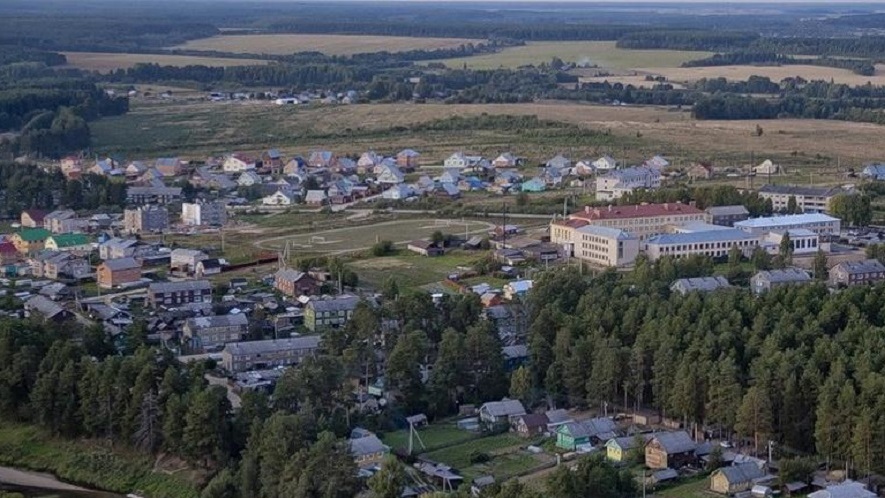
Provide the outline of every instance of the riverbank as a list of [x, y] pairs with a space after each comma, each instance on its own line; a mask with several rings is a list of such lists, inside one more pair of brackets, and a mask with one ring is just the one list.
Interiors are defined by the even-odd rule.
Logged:
[[52, 474], [72, 486], [104, 490], [125, 495], [134, 492], [149, 498], [196, 498], [200, 495], [196, 484], [185, 477], [184, 473], [154, 472], [154, 461], [141, 455], [107, 448], [94, 442], [83, 440], [70, 441], [53, 437], [33, 426], [4, 423], [0, 429], [0, 465]]
[[16, 486], [39, 488], [48, 490], [67, 491], [89, 491], [88, 489], [60, 481], [53, 476], [49, 474], [27, 471], [23, 471], [18, 469], [7, 467], [0, 467], [0, 483], [9, 484]]

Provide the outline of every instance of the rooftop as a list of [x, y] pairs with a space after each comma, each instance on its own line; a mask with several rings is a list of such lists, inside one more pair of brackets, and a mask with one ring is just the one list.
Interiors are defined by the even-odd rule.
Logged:
[[759, 193], [779, 194], [783, 195], [806, 196], [814, 196], [823, 197], [832, 196], [843, 192], [843, 189], [836, 187], [823, 187], [801, 186], [779, 185], [765, 185], [759, 189]]
[[718, 471], [726, 477], [729, 483], [738, 483], [751, 482], [764, 476], [765, 472], [755, 463], [751, 462], [744, 463], [720, 468]]
[[291, 350], [316, 349], [319, 347], [321, 337], [318, 335], [309, 335], [290, 338], [254, 341], [249, 341], [228, 343], [225, 347], [225, 351], [235, 356], [246, 355], [252, 355]]
[[[621, 240], [631, 239], [635, 239], [635, 236], [626, 231], [614, 228], [591, 225], [585, 225], [577, 228], [578, 233], [593, 235]], [[586, 221], [580, 220], [569, 220], [569, 222], [586, 223]]]
[[605, 208], [592, 208], [588, 206], [581, 211], [571, 214], [569, 218], [578, 219], [584, 219], [590, 221], [608, 219], [622, 219], [693, 214], [704, 214], [698, 207], [676, 202], [678, 203], [649, 204], [616, 206], [609, 206]]
[[191, 280], [193, 281], [169, 282], [154, 282], [149, 285], [149, 293], [166, 292], [173, 292], [205, 290], [211, 290], [211, 283], [207, 280]]
[[125, 257], [123, 258], [109, 259], [102, 263], [105, 267], [112, 271], [118, 271], [136, 268], [141, 268], [141, 264], [133, 258], [129, 257]]
[[708, 207], [706, 210], [707, 213], [714, 216], [725, 216], [744, 215], [748, 215], [749, 212], [745, 206], [741, 205], [732, 205], [728, 206], [716, 206]]
[[54, 235], [50, 237], [59, 248], [86, 245], [90, 242], [88, 237], [84, 234], [79, 234], [70, 233], [64, 234]]
[[839, 221], [839, 219], [820, 213], [807, 213], [799, 214], [778, 216], [754, 218], [734, 223], [735, 227], [748, 228], [762, 228], [782, 226], [821, 223], [830, 223]]
[[757, 239], [757, 236], [738, 229], [730, 228], [732, 229], [682, 233], [664, 234], [652, 237], [647, 240], [648, 245], [660, 245], [700, 243]]
[[696, 444], [691, 438], [687, 432], [683, 431], [676, 431], [674, 432], [667, 432], [657, 433], [654, 438], [668, 454], [676, 454], [694, 451]]
[[833, 268], [839, 268], [844, 270], [850, 274], [858, 274], [878, 272], [885, 272], [885, 266], [877, 260], [872, 259], [868, 260], [851, 262], [841, 262]]
[[187, 319], [186, 324], [192, 329], [201, 329], [221, 327], [244, 326], [248, 325], [248, 320], [246, 316], [242, 314], [236, 314], [232, 315], [222, 315], [203, 317], [198, 317]]
[[787, 268], [783, 269], [777, 269], [766, 271], [759, 271], [753, 278], [761, 278], [773, 283], [800, 282], [810, 281], [811, 279], [807, 272], [798, 268]]
[[359, 298], [355, 296], [340, 296], [330, 299], [319, 299], [309, 301], [307, 306], [318, 312], [335, 311], [343, 311], [355, 309], [359, 301]]
[[731, 287], [729, 283], [723, 276], [718, 276], [714, 277], [709, 277], [687, 278], [677, 280], [671, 285], [671, 289], [678, 289], [683, 292], [700, 291], [712, 291], [721, 288]]

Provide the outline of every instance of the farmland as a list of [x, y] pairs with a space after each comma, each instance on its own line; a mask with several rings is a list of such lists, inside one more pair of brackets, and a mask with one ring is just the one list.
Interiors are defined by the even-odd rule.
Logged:
[[102, 72], [107, 72], [122, 68], [128, 68], [140, 63], [154, 63], [162, 65], [178, 66], [199, 65], [222, 67], [266, 64], [268, 61], [250, 59], [210, 57], [156, 54], [110, 53], [88, 52], [65, 52], [69, 67]]
[[677, 67], [686, 61], [708, 57], [710, 53], [704, 52], [664, 50], [628, 50], [617, 48], [614, 42], [603, 41], [597, 42], [570, 42], [529, 42], [522, 46], [507, 48], [497, 53], [468, 57], [443, 60], [449, 67], [458, 68], [465, 66], [474, 69], [513, 68], [531, 64], [549, 63], [553, 57], [558, 57], [564, 61], [597, 66], [612, 69], [630, 69], [638, 67], [658, 66], [663, 67]]
[[257, 34], [255, 35], [227, 35], [193, 40], [172, 48], [186, 50], [218, 51], [232, 53], [281, 55], [310, 51], [320, 52], [329, 55], [347, 55], [385, 51], [394, 52], [413, 50], [426, 50], [456, 48], [467, 43], [478, 43], [482, 40], [451, 38], [435, 38], [388, 36], [337, 35], [317, 34]]
[[816, 80], [833, 81], [837, 83], [851, 85], [864, 85], [869, 82], [875, 85], [885, 85], [885, 65], [879, 64], [875, 76], [867, 76], [856, 74], [847, 69], [808, 65], [759, 66], [747, 65], [684, 68], [680, 67], [666, 67], [657, 65], [653, 67], [637, 67], [637, 72], [641, 74], [663, 75], [669, 80], [679, 82], [691, 82], [704, 78], [708, 79], [722, 77], [734, 81], [745, 81], [752, 75], [767, 77], [776, 82], [786, 78], [799, 76], [807, 80]]

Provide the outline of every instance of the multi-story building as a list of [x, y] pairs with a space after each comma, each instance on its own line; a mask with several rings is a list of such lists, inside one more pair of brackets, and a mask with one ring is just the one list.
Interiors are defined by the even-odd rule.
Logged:
[[156, 307], [162, 306], [171, 307], [178, 305], [194, 303], [211, 303], [212, 299], [210, 282], [206, 280], [196, 280], [192, 281], [172, 282], [156, 282], [149, 285], [147, 297], [147, 301], [150, 306]]
[[837, 236], [840, 232], [841, 224], [840, 219], [819, 213], [802, 214], [755, 218], [735, 223], [733, 227], [755, 234], [760, 235], [767, 232], [785, 230], [807, 229], [821, 236]]
[[168, 228], [169, 222], [168, 210], [162, 206], [147, 205], [124, 210], [124, 231], [134, 234], [148, 232], [157, 232]]
[[656, 189], [660, 187], [661, 183], [661, 174], [659, 170], [643, 166], [633, 167], [620, 170], [613, 170], [605, 174], [598, 177], [596, 181], [596, 200], [601, 201], [609, 201], [621, 198], [621, 197], [638, 189]]
[[141, 263], [131, 257], [125, 257], [116, 259], [109, 259], [97, 266], [96, 279], [99, 287], [108, 289], [135, 282], [138, 282], [141, 278]]
[[183, 329], [184, 337], [187, 341], [188, 348], [192, 351], [203, 351], [217, 349], [228, 343], [241, 341], [248, 330], [248, 318], [243, 314], [236, 314], [232, 315], [226, 315], [190, 318], [186, 320]]
[[320, 335], [310, 335], [283, 339], [238, 342], [227, 343], [222, 352], [222, 365], [225, 370], [234, 373], [295, 365], [301, 362], [304, 358], [314, 355], [320, 346]]
[[48, 230], [41, 228], [26, 228], [14, 234], [11, 238], [12, 243], [19, 252], [23, 254], [30, 254], [42, 250], [46, 240], [51, 234]]
[[191, 249], [179, 248], [171, 251], [170, 258], [170, 266], [172, 269], [189, 273], [195, 271], [197, 263], [208, 258], [207, 254], [201, 251]]
[[81, 231], [87, 226], [87, 220], [79, 219], [73, 210], [56, 210], [44, 216], [43, 221], [43, 228], [55, 234], [77, 232]]
[[290, 269], [281, 269], [274, 274], [274, 287], [283, 294], [293, 297], [316, 294], [320, 285], [315, 278], [306, 273]]
[[77, 233], [64, 233], [62, 234], [52, 235], [47, 238], [44, 245], [45, 249], [56, 251], [72, 252], [84, 254], [92, 251], [92, 244], [89, 238], [85, 234]]
[[29, 228], [41, 228], [44, 224], [44, 219], [47, 213], [43, 210], [31, 209], [29, 210], [22, 211], [20, 218], [20, 223], [22, 227]]
[[639, 237], [620, 229], [590, 225], [586, 220], [560, 220], [551, 225], [551, 233], [556, 226], [556, 236], [551, 238], [551, 242], [562, 245], [566, 255], [597, 265], [611, 267], [618, 267], [632, 264], [638, 255], [640, 246]]
[[351, 317], [360, 299], [355, 296], [346, 295], [327, 299], [322, 299], [312, 300], [307, 303], [304, 313], [304, 323], [307, 329], [313, 331], [324, 328], [338, 328], [344, 325]]
[[253, 170], [256, 169], [256, 161], [254, 157], [239, 153], [234, 153], [227, 157], [223, 163], [222, 168], [225, 173], [237, 173], [249, 170]]
[[91, 267], [87, 259], [67, 252], [44, 251], [35, 255], [29, 259], [29, 264], [31, 268], [31, 274], [36, 277], [55, 279], [63, 278], [80, 279], [87, 277], [91, 275]]
[[712, 257], [727, 257], [732, 247], [738, 247], [744, 256], [749, 257], [755, 249], [761, 242], [761, 236], [736, 229], [728, 229], [698, 232], [661, 234], [650, 238], [646, 241], [646, 255], [653, 261], [665, 256], [680, 258], [695, 255], [702, 255]]
[[832, 286], [851, 286], [876, 283], [885, 280], [885, 266], [877, 260], [872, 259], [870, 260], [851, 262], [843, 262], [838, 264], [829, 270], [829, 281]]
[[819, 235], [812, 231], [807, 229], [793, 229], [791, 230], [778, 230], [766, 233], [764, 236], [764, 241], [769, 243], [771, 248], [771, 253], [777, 253], [781, 244], [788, 234], [790, 242], [793, 255], [802, 255], [815, 253], [819, 250], [829, 251], [829, 244], [821, 245]]
[[838, 187], [821, 187], [778, 185], [765, 185], [759, 189], [758, 193], [762, 198], [771, 200], [772, 206], [775, 211], [781, 211], [788, 208], [791, 198], [795, 198], [797, 208], [806, 213], [818, 213], [830, 211], [832, 199], [838, 195], [854, 193]]
[[129, 186], [127, 189], [127, 202], [134, 205], [157, 204], [167, 204], [181, 199], [182, 191], [181, 187], [149, 186]]
[[[602, 208], [594, 208], [587, 206], [581, 211], [569, 215], [567, 219], [587, 221], [587, 225], [615, 228], [626, 231], [636, 236], [642, 241], [652, 236], [668, 232], [668, 226], [705, 221], [705, 213], [694, 206], [680, 203], [664, 203], [662, 204], [651, 204], [616, 206], [610, 206]], [[575, 227], [554, 224], [550, 227], [551, 241], [562, 244], [567, 241], [576, 242], [572, 237], [576, 237]]]
[[193, 203], [182, 203], [182, 209], [181, 220], [185, 225], [198, 226], [220, 226], [224, 225], [227, 219], [227, 215], [226, 206], [221, 202], [198, 201]]
[[705, 211], [707, 215], [709, 224], [731, 227], [737, 222], [743, 221], [749, 219], [749, 212], [746, 207], [739, 205], [734, 205], [730, 206], [718, 206], [708, 207]]

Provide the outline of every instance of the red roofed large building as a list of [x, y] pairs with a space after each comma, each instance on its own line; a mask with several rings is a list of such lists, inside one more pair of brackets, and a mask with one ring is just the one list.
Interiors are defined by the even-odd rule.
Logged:
[[694, 206], [678, 203], [671, 203], [598, 207], [594, 208], [587, 206], [583, 210], [569, 215], [568, 220], [584, 220], [590, 225], [615, 228], [627, 231], [637, 236], [642, 240], [665, 232], [668, 225], [680, 225], [692, 222], [703, 222], [707, 219], [703, 211]]

